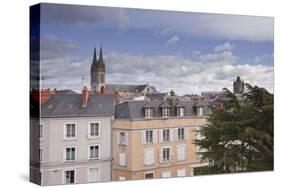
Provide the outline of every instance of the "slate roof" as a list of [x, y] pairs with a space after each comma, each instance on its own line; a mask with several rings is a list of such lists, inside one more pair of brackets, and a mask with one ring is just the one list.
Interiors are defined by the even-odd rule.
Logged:
[[146, 94], [147, 97], [151, 100], [164, 100], [164, 96], [165, 97], [168, 95], [165, 93], [149, 93], [151, 94]]
[[[106, 88], [113, 91], [126, 92], [141, 92], [148, 86], [147, 84], [141, 85], [137, 85], [121, 84], [108, 84], [107, 83]], [[152, 92], [157, 92], [155, 88], [156, 87], [150, 86], [149, 87], [154, 91]]]
[[56, 90], [56, 94], [78, 94], [74, 91], [69, 89], [66, 89], [62, 90]]
[[[153, 117], [155, 118], [160, 117], [158, 118], [162, 117], [161, 107], [160, 106], [162, 105], [163, 101], [129, 101], [119, 104], [118, 103], [115, 107], [115, 119], [143, 119], [144, 117], [144, 109], [150, 107], [148, 108], [153, 108], [154, 112], [153, 113]], [[184, 107], [184, 116], [195, 116], [196, 114], [195, 103], [193, 102], [181, 102], [181, 107]], [[176, 105], [170, 108], [170, 117], [176, 117]], [[204, 105], [204, 113], [205, 115], [209, 113], [207, 103], [205, 107]]]
[[41, 110], [41, 117], [45, 118], [50, 117], [54, 118], [59, 117], [93, 117], [112, 116], [114, 113], [114, 96], [110, 95], [89, 95], [87, 107], [82, 107], [82, 98], [81, 94], [68, 94], [66, 95], [56, 95], [51, 97], [47, 102], [42, 105]]

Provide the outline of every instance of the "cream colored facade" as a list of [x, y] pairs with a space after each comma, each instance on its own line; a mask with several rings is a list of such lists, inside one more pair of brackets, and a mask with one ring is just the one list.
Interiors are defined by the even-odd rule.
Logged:
[[[113, 171], [113, 180], [133, 180], [149, 178], [175, 177], [180, 176], [193, 176], [193, 168], [208, 165], [206, 162], [201, 162], [196, 153], [198, 150], [194, 143], [194, 139], [196, 139], [196, 129], [206, 125], [206, 118], [202, 116], [200, 117], [186, 117], [179, 118], [175, 117], [171, 118], [166, 118], [133, 120], [125, 119], [127, 120], [116, 119], [113, 123]], [[164, 130], [169, 130], [169, 141], [165, 141], [163, 134]], [[169, 147], [169, 155], [163, 154], [163, 150]], [[184, 138], [178, 133], [180, 128], [184, 134]], [[147, 144], [147, 134], [152, 136]]]

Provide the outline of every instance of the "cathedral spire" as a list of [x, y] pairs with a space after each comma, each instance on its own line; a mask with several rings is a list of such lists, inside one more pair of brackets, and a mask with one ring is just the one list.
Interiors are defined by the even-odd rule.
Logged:
[[93, 59], [93, 63], [97, 62], [96, 49], [95, 47], [94, 50], [94, 54]]
[[102, 62], [103, 62], [103, 55], [102, 50], [102, 46], [101, 44], [100, 48], [99, 61]]

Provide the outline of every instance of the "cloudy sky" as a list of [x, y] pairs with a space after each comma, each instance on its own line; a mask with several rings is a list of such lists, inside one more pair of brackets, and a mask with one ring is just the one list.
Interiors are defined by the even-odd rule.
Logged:
[[166, 92], [172, 89], [179, 94], [195, 93], [199, 94], [203, 91], [217, 91], [225, 87], [232, 89], [232, 82], [238, 75], [247, 82], [264, 87], [273, 93], [274, 40], [273, 25], [274, 19], [268, 17], [246, 16], [195, 13], [168, 11], [156, 11], [148, 10], [65, 5], [43, 4], [41, 11], [41, 75], [44, 79], [44, 87], [63, 89], [72, 89], [79, 92], [83, 84], [89, 86], [90, 66], [94, 47], [99, 48], [102, 43], [106, 68], [106, 82], [113, 84], [144, 84], [148, 83], [155, 86], [159, 91]]

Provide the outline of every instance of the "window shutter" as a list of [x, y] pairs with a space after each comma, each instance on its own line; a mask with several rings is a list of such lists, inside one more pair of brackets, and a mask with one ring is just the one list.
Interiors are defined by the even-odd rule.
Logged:
[[125, 145], [128, 145], [128, 132], [125, 132]]
[[184, 144], [180, 144], [182, 145], [178, 145], [177, 148], [177, 159], [180, 160], [185, 160], [186, 156], [186, 150], [185, 152], [186, 149]]
[[144, 164], [146, 165], [150, 165], [154, 163], [154, 152], [153, 148], [148, 148], [144, 149]]
[[141, 131], [141, 143], [144, 144], [146, 143], [146, 136], [145, 131]]
[[163, 129], [160, 129], [159, 132], [159, 142], [162, 143], [163, 141]]
[[185, 128], [184, 131], [184, 140], [188, 140], [189, 136], [189, 128]]
[[173, 128], [169, 129], [170, 133], [169, 132], [170, 136], [170, 141], [173, 142], [174, 140], [174, 129]]
[[157, 143], [157, 130], [155, 128], [153, 131], [153, 143]]
[[120, 153], [119, 156], [119, 165], [122, 166], [126, 166], [126, 154], [124, 153]]
[[163, 163], [163, 150], [162, 147], [159, 151], [159, 163]]
[[177, 176], [180, 177], [186, 176], [186, 170], [184, 169], [178, 169], [177, 172]]
[[173, 148], [172, 147], [168, 147], [170, 148], [170, 160], [172, 161], [174, 157]]
[[178, 141], [178, 128], [175, 128], [174, 131], [174, 135], [175, 141]]

